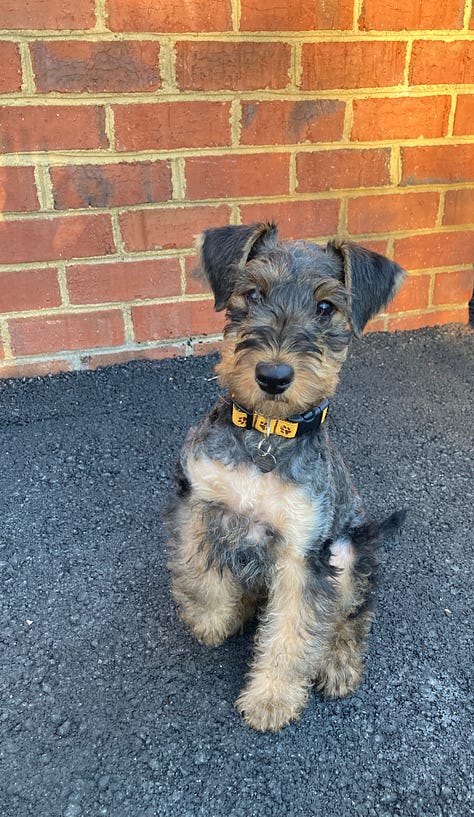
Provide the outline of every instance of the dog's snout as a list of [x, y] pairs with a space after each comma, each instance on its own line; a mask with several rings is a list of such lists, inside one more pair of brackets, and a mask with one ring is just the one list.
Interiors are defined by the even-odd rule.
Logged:
[[294, 371], [292, 367], [286, 364], [272, 364], [261, 362], [257, 364], [255, 372], [255, 379], [262, 390], [272, 395], [281, 394], [289, 387], [294, 377]]

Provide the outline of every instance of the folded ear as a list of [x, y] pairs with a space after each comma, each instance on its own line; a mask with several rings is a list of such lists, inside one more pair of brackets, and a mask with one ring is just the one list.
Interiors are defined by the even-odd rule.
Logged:
[[200, 265], [212, 288], [215, 298], [215, 308], [217, 312], [225, 308], [232, 292], [239, 272], [263, 245], [274, 246], [277, 238], [277, 227], [271, 223], [255, 223], [257, 224], [220, 227], [207, 230], [200, 234], [197, 239], [196, 246], [200, 255]]
[[328, 243], [327, 248], [328, 254], [333, 256], [340, 266], [340, 273], [345, 285], [351, 296], [351, 324], [354, 334], [360, 337], [367, 321], [388, 304], [402, 285], [407, 275], [405, 271], [394, 262], [377, 253], [350, 242], [336, 240]]

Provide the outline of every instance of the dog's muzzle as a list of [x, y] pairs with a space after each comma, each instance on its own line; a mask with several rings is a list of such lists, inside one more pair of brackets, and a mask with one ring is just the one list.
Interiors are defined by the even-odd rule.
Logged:
[[270, 364], [262, 362], [257, 364], [255, 371], [255, 379], [257, 383], [264, 392], [274, 395], [281, 394], [287, 389], [293, 380], [294, 376], [294, 371], [292, 367], [286, 364]]

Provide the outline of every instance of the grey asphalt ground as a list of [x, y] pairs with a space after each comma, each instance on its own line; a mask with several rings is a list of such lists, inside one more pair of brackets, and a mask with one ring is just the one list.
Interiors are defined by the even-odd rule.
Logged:
[[405, 506], [410, 511], [402, 533], [381, 551], [383, 576], [363, 686], [353, 698], [327, 703], [314, 694], [300, 722], [275, 735], [249, 731], [232, 708], [251, 654], [252, 630], [214, 650], [197, 644], [178, 621], [169, 592], [159, 506], [170, 487], [171, 468], [188, 426], [211, 405], [218, 391], [215, 381], [208, 382], [216, 357], [132, 363], [98, 371], [0, 383], [0, 560], [2, 577], [0, 687], [0, 814], [4, 817], [200, 817], [312, 817], [467, 817], [473, 813], [473, 614], [473, 434], [474, 336], [462, 329], [446, 328], [391, 335], [372, 335], [354, 343], [331, 414], [332, 434], [343, 451], [369, 509], [380, 515]]

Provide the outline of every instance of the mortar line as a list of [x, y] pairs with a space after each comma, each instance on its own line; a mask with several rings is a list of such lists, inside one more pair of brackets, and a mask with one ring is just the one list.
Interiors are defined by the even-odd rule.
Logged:
[[[70, 92], [35, 93], [30, 91], [6, 95], [2, 102], [3, 107], [24, 107], [46, 105], [51, 108], [68, 106], [72, 107], [106, 105], [120, 106], [133, 104], [166, 105], [177, 102], [219, 102], [229, 104], [236, 98], [246, 101], [295, 101], [313, 99], [347, 100], [354, 98], [391, 99], [395, 100], [406, 95], [407, 89], [401, 85], [389, 85], [381, 87], [364, 86], [356, 89], [333, 87], [311, 90], [283, 87], [274, 90], [268, 89], [244, 90], [233, 93], [227, 89], [217, 90], [180, 90], [175, 86], [173, 78], [173, 87], [168, 87], [171, 80], [166, 81], [160, 91], [124, 92], [119, 94], [108, 91], [87, 94]], [[446, 84], [419, 84], [409, 86], [410, 97], [415, 99], [447, 94]], [[449, 92], [474, 93], [474, 83], [449, 83]]]
[[59, 286], [62, 303], [61, 306], [64, 307], [69, 307], [71, 306], [69, 294], [68, 289], [66, 271], [66, 263], [59, 263], [57, 270], [57, 275]]
[[240, 33], [241, 15], [241, 0], [232, 0], [231, 8], [232, 24], [232, 29], [233, 33]]
[[347, 196], [341, 199], [339, 214], [338, 219], [337, 235], [344, 236], [348, 236], [348, 201]]
[[343, 126], [342, 141], [343, 142], [349, 145], [351, 142], [351, 133], [353, 125], [353, 99], [348, 99], [345, 106]]
[[473, 0], [466, 0], [465, 5], [463, 21], [463, 30], [472, 36], [472, 32], [470, 30], [470, 23], [472, 11], [473, 4]]
[[35, 94], [36, 88], [35, 76], [29, 46], [29, 42], [19, 42], [19, 50], [21, 63], [22, 77], [22, 92], [25, 94]]
[[113, 108], [109, 105], [105, 105], [105, 130], [106, 136], [108, 140], [109, 146], [108, 152], [116, 152], [115, 135], [115, 118]]
[[[472, 189], [472, 182], [454, 186], [449, 184], [434, 188], [430, 185], [407, 187], [397, 187], [390, 183], [382, 187], [342, 188], [326, 191], [319, 191], [312, 193], [284, 193], [273, 196], [238, 197], [225, 199], [215, 199], [175, 201], [153, 204], [147, 203], [131, 206], [89, 209], [79, 208], [67, 211], [54, 211], [48, 214], [48, 220], [63, 220], [86, 216], [92, 218], [107, 215], [116, 218], [126, 214], [147, 211], [161, 212], [180, 211], [207, 208], [226, 207], [230, 209], [235, 205], [276, 204], [294, 202], [315, 202], [337, 200], [344, 195], [354, 199], [375, 196], [405, 195], [407, 196], [426, 193], [436, 193], [452, 190], [460, 191]], [[29, 212], [5, 213], [2, 218], [4, 223], [44, 220], [46, 213], [39, 211]], [[470, 230], [470, 224], [474, 223], [474, 221], [464, 224], [443, 225], [443, 231], [452, 233]], [[436, 227], [416, 229], [418, 234], [430, 234], [439, 232]], [[160, 251], [161, 255], [177, 255], [178, 249]], [[402, 237], [413, 234], [413, 229], [397, 231]], [[132, 251], [133, 256], [140, 257], [150, 251], [144, 250]], [[54, 262], [55, 258], [38, 261], [37, 264]], [[105, 257], [109, 260], [115, 256], [112, 252]], [[179, 248], [179, 252], [186, 251], [185, 247]], [[1, 268], [6, 268], [9, 264], [4, 264]], [[28, 266], [26, 260], [22, 266]]]
[[125, 301], [105, 301], [98, 303], [70, 303], [54, 307], [45, 307], [4, 313], [0, 320], [8, 320], [20, 318], [55, 317], [73, 314], [87, 314], [115, 310], [133, 306], [170, 304], [199, 302], [211, 300], [211, 295], [210, 293], [181, 294], [159, 298], [150, 298], [144, 299], [136, 298]]
[[122, 307], [122, 312], [124, 324], [125, 334], [125, 343], [135, 343], [134, 329], [133, 324], [132, 313], [132, 309], [131, 305], [127, 304]]
[[[439, 202], [437, 215], [435, 223], [436, 227], [442, 228], [445, 226], [442, 222], [444, 216], [445, 208], [445, 203], [446, 191], [442, 190], [439, 194]], [[473, 222], [474, 220], [474, 214], [473, 216]]]
[[185, 296], [187, 294], [186, 290], [187, 290], [186, 265], [186, 261], [185, 257], [181, 255], [178, 259], [178, 262], [180, 270], [180, 292], [181, 296]]
[[391, 150], [390, 155], [390, 178], [392, 183], [394, 187], [399, 187], [401, 182], [402, 174], [401, 158], [401, 154], [400, 145], [394, 145]]
[[406, 89], [410, 88], [409, 76], [413, 45], [413, 38], [410, 38], [407, 42], [407, 46], [405, 58], [404, 75], [403, 83]]
[[293, 87], [297, 92], [300, 88], [302, 79], [303, 68], [302, 59], [302, 42], [294, 42], [292, 45], [292, 64], [291, 66], [293, 78]]
[[[159, 65], [162, 84], [161, 92], [165, 94], [179, 94], [176, 76], [176, 52], [174, 47], [176, 42], [172, 37], [168, 37], [161, 42], [159, 54]], [[155, 102], [157, 101], [155, 97]]]
[[185, 161], [183, 157], [170, 158], [170, 162], [172, 185], [172, 202], [184, 202], [186, 199]]
[[106, 0], [95, 0], [95, 13], [96, 23], [95, 30], [98, 32], [107, 31], [107, 27], [108, 15], [106, 7]]
[[242, 109], [241, 102], [238, 98], [231, 101], [230, 116], [231, 142], [232, 147], [239, 147], [240, 145], [242, 125]]
[[353, 17], [353, 29], [352, 27], [353, 32], [358, 33], [360, 32], [359, 25], [359, 20], [362, 12], [363, 0], [354, 0]]
[[[430, 283], [428, 293], [428, 308], [433, 307], [435, 306], [433, 302], [435, 283], [436, 273], [432, 271], [431, 270], [430, 279]], [[436, 307], [438, 307], [438, 305], [437, 304]]]
[[37, 163], [34, 167], [34, 174], [39, 203], [41, 212], [50, 211], [54, 210], [54, 202], [53, 187], [48, 165]]
[[51, 166], [61, 166], [65, 164], [89, 164], [95, 161], [107, 164], [134, 163], [141, 161], [169, 160], [173, 158], [208, 158], [232, 155], [238, 156], [261, 154], [265, 155], [269, 152], [282, 154], [295, 150], [302, 153], [312, 153], [349, 151], [386, 151], [402, 147], [407, 148], [430, 148], [472, 146], [472, 135], [461, 136], [457, 136], [418, 140], [414, 138], [395, 140], [384, 139], [376, 142], [364, 141], [347, 143], [341, 140], [336, 142], [325, 142], [281, 144], [248, 145], [205, 147], [196, 146], [192, 148], [172, 149], [163, 148], [131, 151], [112, 152], [110, 148], [93, 150], [80, 149], [45, 151], [30, 151], [22, 153], [7, 153], [2, 156], [2, 166], [28, 166], [38, 162], [47, 163]]
[[[302, 30], [249, 31], [237, 30], [200, 32], [192, 31], [180, 31], [177, 37], [181, 40], [198, 42], [211, 41], [236, 42], [238, 33], [238, 41], [263, 42], [273, 41], [277, 43], [292, 41], [306, 42], [314, 40], [316, 33], [318, 42], [354, 42], [362, 40], [369, 42], [385, 42], [389, 40], [395, 42], [407, 42], [411, 39], [447, 42], [458, 41], [471, 41], [473, 32], [469, 29], [471, 0], [467, 0], [468, 4], [464, 17], [467, 21], [467, 28], [446, 30], [422, 29], [414, 29], [403, 31], [372, 30], [368, 32], [358, 29], [321, 29], [316, 31], [312, 29]], [[117, 33], [107, 28], [97, 30], [93, 28], [74, 30], [72, 34], [68, 29], [57, 30], [53, 29], [24, 29], [13, 32], [16, 38], [38, 39], [52, 41], [68, 41], [72, 36], [82, 41], [117, 41]], [[120, 39], [124, 41], [163, 41], [170, 36], [159, 31], [131, 32], [120, 32]], [[12, 41], [12, 29], [0, 29], [0, 39]], [[237, 6], [240, 10], [240, 0], [236, 0]], [[98, 0], [99, 6], [102, 0]]]
[[119, 212], [111, 212], [111, 218], [112, 232], [115, 243], [117, 255], [122, 258], [130, 254], [126, 252], [122, 238], [119, 219]]
[[3, 319], [0, 319], [0, 339], [2, 340], [3, 346], [4, 356], [5, 360], [10, 360], [14, 357], [11, 345], [11, 340], [7, 320]]
[[289, 159], [289, 195], [296, 195], [298, 186], [297, 165], [296, 151], [291, 151]]
[[457, 106], [458, 94], [456, 93], [450, 93], [451, 101], [450, 110], [449, 112], [447, 128], [447, 137], [454, 137], [454, 124]]

